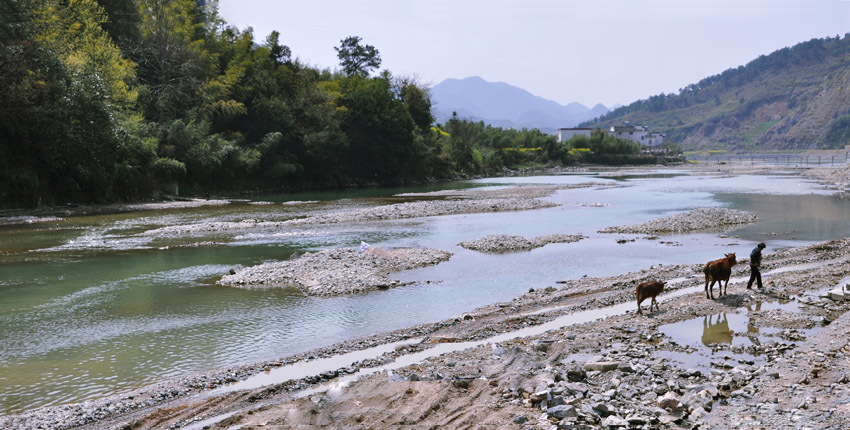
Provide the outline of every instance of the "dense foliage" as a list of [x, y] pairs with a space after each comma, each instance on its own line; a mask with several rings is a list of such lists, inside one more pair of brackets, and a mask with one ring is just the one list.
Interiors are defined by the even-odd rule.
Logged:
[[378, 50], [352, 35], [336, 47], [342, 71], [318, 70], [300, 63], [275, 31], [262, 41], [256, 41], [251, 29], [239, 30], [219, 19], [214, 1], [201, 8], [196, 0], [3, 0], [0, 9], [0, 207], [24, 207], [71, 202], [98, 202], [140, 198], [179, 185], [181, 192], [272, 190], [429, 180], [586, 159], [537, 130], [504, 130], [454, 118], [443, 125], [433, 124], [428, 88], [412, 78], [393, 76], [388, 70], [375, 74], [382, 61]]

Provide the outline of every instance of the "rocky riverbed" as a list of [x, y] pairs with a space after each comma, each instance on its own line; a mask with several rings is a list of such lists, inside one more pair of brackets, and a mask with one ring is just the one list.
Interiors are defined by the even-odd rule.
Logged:
[[810, 169], [803, 172], [804, 176], [817, 180], [827, 185], [827, 188], [838, 190], [846, 194], [846, 193], [850, 192], [850, 164], [846, 164], [836, 167], [814, 169]]
[[492, 190], [453, 190], [429, 193], [401, 194], [396, 197], [425, 197], [433, 199], [410, 202], [396, 203], [354, 210], [322, 212], [312, 215], [272, 221], [266, 220], [248, 219], [237, 221], [207, 222], [179, 225], [166, 226], [141, 232], [140, 236], [157, 237], [177, 237], [186, 235], [241, 231], [281, 230], [291, 227], [401, 219], [457, 214], [531, 210], [558, 206], [553, 202], [540, 199], [561, 189], [580, 188], [600, 185], [588, 183], [568, 186], [521, 186], [509, 187]]
[[674, 233], [678, 234], [699, 231], [717, 230], [729, 229], [741, 225], [754, 223], [758, 219], [755, 215], [747, 212], [720, 207], [713, 207], [709, 208], [699, 208], [683, 213], [656, 219], [635, 225], [612, 227], [598, 231], [604, 233], [648, 234], [648, 235], [669, 234]]
[[363, 292], [400, 286], [400, 281], [390, 279], [389, 275], [393, 272], [432, 265], [450, 259], [451, 253], [439, 250], [426, 248], [405, 248], [385, 249], [372, 247], [362, 251], [351, 249], [333, 249], [312, 253], [306, 253], [298, 258], [277, 262], [270, 262], [247, 268], [237, 268], [217, 281], [221, 285], [244, 287], [294, 287], [311, 296], [331, 296]]
[[527, 251], [554, 243], [569, 243], [576, 242], [584, 238], [584, 236], [578, 235], [556, 234], [548, 234], [535, 237], [531, 239], [516, 235], [489, 235], [472, 241], [462, 242], [458, 245], [464, 248], [481, 252], [500, 253], [523, 251]]

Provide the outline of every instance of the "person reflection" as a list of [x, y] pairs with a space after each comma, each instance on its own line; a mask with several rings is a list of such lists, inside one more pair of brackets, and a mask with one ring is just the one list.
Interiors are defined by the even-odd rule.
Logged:
[[755, 322], [754, 318], [752, 314], [761, 310], [762, 302], [757, 302], [754, 304], [749, 304], [746, 306], [748, 311], [747, 336], [752, 343], [756, 345], [760, 345], [759, 334], [759, 329]]

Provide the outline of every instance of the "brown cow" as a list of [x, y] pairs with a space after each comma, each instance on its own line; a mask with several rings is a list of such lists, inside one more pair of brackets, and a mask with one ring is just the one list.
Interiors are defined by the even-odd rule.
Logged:
[[654, 304], [657, 310], [659, 309], [656, 297], [663, 289], [666, 282], [662, 281], [647, 281], [637, 285], [636, 290], [638, 313], [642, 313], [641, 304], [646, 298], [651, 298], [651, 301], [649, 310], [651, 313], [653, 304]]
[[[714, 300], [713, 289], [715, 282], [719, 283], [719, 297], [726, 294], [727, 289], [732, 267], [737, 263], [735, 253], [727, 254], [725, 258], [708, 262], [703, 269], [705, 276], [705, 290], [707, 298]], [[725, 280], [725, 284], [722, 282]]]

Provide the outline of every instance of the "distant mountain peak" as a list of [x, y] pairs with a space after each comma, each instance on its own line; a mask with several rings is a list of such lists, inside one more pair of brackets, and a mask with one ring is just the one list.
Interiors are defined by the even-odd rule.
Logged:
[[553, 132], [562, 127], [571, 127], [581, 122], [595, 118], [608, 112], [607, 108], [599, 104], [590, 109], [580, 103], [574, 102], [564, 105], [533, 94], [526, 90], [503, 82], [489, 82], [477, 75], [459, 79], [448, 78], [431, 88], [431, 96], [435, 116], [438, 122], [444, 122], [450, 118], [453, 112], [464, 113], [463, 117], [472, 120], [481, 120], [494, 126], [503, 127], [537, 129], [546, 132]]

